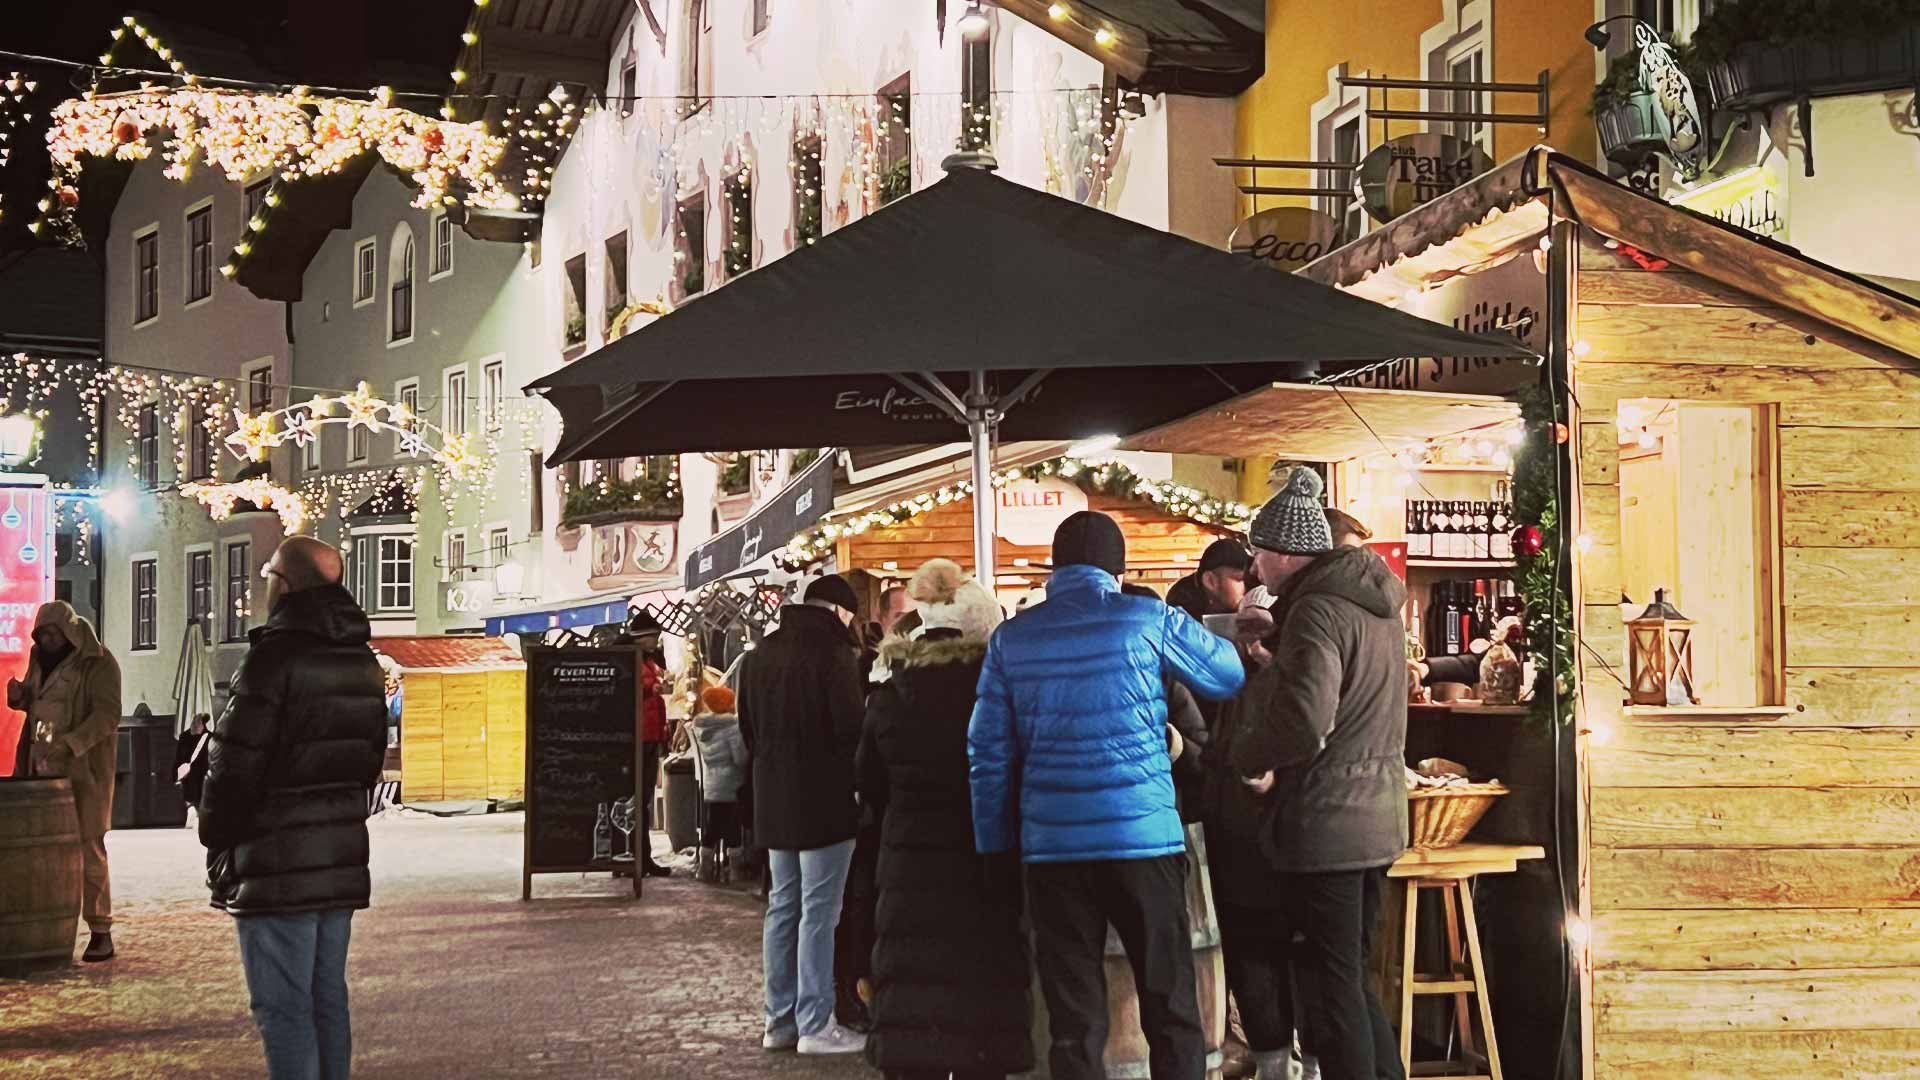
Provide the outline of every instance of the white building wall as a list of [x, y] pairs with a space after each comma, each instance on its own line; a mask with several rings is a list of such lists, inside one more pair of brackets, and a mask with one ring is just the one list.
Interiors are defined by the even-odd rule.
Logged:
[[[526, 452], [540, 447], [547, 405], [521, 395], [519, 388], [545, 370], [550, 355], [541, 349], [537, 280], [523, 244], [474, 240], [456, 223], [451, 228], [451, 269], [434, 272], [434, 212], [411, 205], [416, 193], [389, 169], [376, 167], [354, 197], [350, 226], [330, 233], [306, 268], [301, 300], [292, 306], [294, 381], [305, 396], [348, 391], [364, 380], [384, 400], [397, 401], [402, 383], [417, 382], [421, 417], [445, 431], [450, 370], [466, 374], [465, 414], [473, 445], [486, 462], [479, 480], [447, 490], [420, 457], [403, 453], [393, 433], [369, 436], [364, 460], [350, 458], [350, 434], [344, 424], [323, 428], [318, 468], [299, 474], [305, 484], [326, 476], [370, 482], [400, 469], [422, 474], [414, 552], [414, 603], [411, 613], [389, 613], [376, 619], [376, 632], [434, 634], [477, 627], [496, 606], [486, 595], [494, 575], [486, 538], [495, 526], [508, 528], [510, 558], [527, 570], [522, 591], [532, 597], [541, 593], [537, 537], [531, 531], [530, 506], [536, 489]], [[414, 240], [413, 334], [400, 343], [390, 340], [396, 246], [406, 234]], [[503, 367], [502, 417], [497, 431], [482, 422], [485, 367], [497, 360]], [[338, 494], [317, 509], [314, 534], [345, 547], [350, 540]], [[371, 301], [355, 303], [356, 252], [370, 240], [374, 249], [375, 281]], [[458, 582], [443, 564], [449, 529], [464, 530], [469, 571]], [[446, 584], [457, 584], [464, 603], [450, 604]]]
[[[865, 213], [865, 173], [854, 160], [858, 120], [841, 99], [868, 99], [903, 75], [911, 75], [913, 187], [934, 183], [959, 137], [963, 39], [954, 23], [966, 6], [952, 3], [943, 42], [929, 6], [886, 0], [789, 0], [774, 6], [768, 30], [752, 37], [750, 0], [711, 0], [711, 99], [700, 113], [674, 124], [688, 24], [686, 0], [666, 0], [666, 42], [657, 41], [645, 19], [630, 15], [613, 40], [606, 93], [619, 94], [625, 64], [634, 63], [639, 101], [625, 117], [617, 104], [589, 111], [554, 170], [542, 228], [541, 294], [546, 323], [544, 353], [549, 367], [573, 358], [562, 353], [567, 260], [585, 254], [587, 352], [605, 344], [606, 239], [628, 230], [628, 296], [632, 301], [673, 297], [676, 197], [706, 191], [706, 279], [711, 289], [721, 280], [722, 176], [743, 157], [754, 166], [754, 266], [762, 265], [790, 251], [794, 242], [793, 143], [808, 106], [791, 95], [815, 95], [822, 121], [825, 232]], [[989, 8], [993, 29], [994, 151], [1001, 175], [1214, 245], [1223, 245], [1234, 220], [1234, 194], [1209, 159], [1233, 151], [1232, 102], [1158, 98], [1144, 102], [1144, 115], [1122, 126], [1107, 171], [1089, 170], [1099, 137], [1100, 63], [1007, 12]], [[685, 509], [680, 522], [676, 563], [713, 532], [716, 467], [699, 455], [681, 456]], [[544, 601], [585, 594], [591, 539], [571, 550], [547, 544]], [[559, 493], [549, 477], [547, 522], [560, 520]], [[558, 436], [557, 421], [549, 421], [549, 447]]]
[[[152, 368], [156, 387], [164, 372], [237, 380], [248, 364], [269, 362], [277, 401], [283, 404], [290, 365], [285, 304], [260, 299], [215, 271], [211, 297], [189, 307], [186, 301], [186, 210], [211, 198], [214, 267], [223, 262], [243, 230], [243, 189], [207, 166], [195, 167], [185, 181], [167, 180], [158, 155], [135, 166], [113, 213], [106, 240], [106, 358], [111, 364]], [[147, 491], [132, 468], [129, 431], [118, 420], [119, 399], [107, 404], [104, 486], [132, 496], [125, 519], [103, 525], [94, 557], [103, 560], [102, 639], [122, 664], [126, 713], [144, 702], [156, 715], [174, 712], [173, 687], [187, 620], [187, 552], [198, 544], [214, 550], [214, 606], [217, 624], [227, 602], [224, 562], [227, 542], [250, 541], [252, 595], [259, 595], [258, 571], [281, 533], [272, 515], [249, 515], [215, 523], [201, 507], [177, 495], [175, 417], [161, 410], [160, 489]], [[139, 553], [151, 553], [157, 563], [157, 631], [153, 649], [133, 649], [131, 560]], [[159, 283], [157, 317], [136, 326], [134, 236], [149, 226], [157, 226]], [[216, 624], [214, 655], [218, 682], [228, 679], [244, 651], [244, 643], [223, 643]], [[236, 462], [222, 450], [218, 471], [230, 476]]]

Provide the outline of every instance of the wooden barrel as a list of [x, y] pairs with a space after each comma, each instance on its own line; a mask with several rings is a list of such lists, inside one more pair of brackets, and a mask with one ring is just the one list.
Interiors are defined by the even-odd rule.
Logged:
[[[1203, 829], [1198, 823], [1186, 826], [1188, 857], [1187, 902], [1193, 952], [1196, 993], [1207, 1055], [1207, 1080], [1221, 1079], [1228, 1006], [1221, 937], [1211, 891]], [[1142, 1030], [1139, 1006], [1132, 971], [1117, 934], [1109, 927], [1105, 952], [1109, 1005], [1109, 1032], [1104, 1055], [1105, 1075], [1114, 1080], [1150, 1079], [1149, 1048]], [[1022, 1076], [1027, 1080], [1043, 1080], [1051, 1076], [1046, 1060], [1048, 1041], [1047, 1009], [1036, 978], [1034, 993], [1036, 1069]]]
[[0, 864], [7, 868], [0, 876], [0, 970], [71, 964], [75, 946], [82, 893], [82, 849], [73, 791], [67, 778], [0, 778]]

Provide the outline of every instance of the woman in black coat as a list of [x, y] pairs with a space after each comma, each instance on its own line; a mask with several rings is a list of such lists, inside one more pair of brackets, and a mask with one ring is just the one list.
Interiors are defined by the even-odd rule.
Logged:
[[985, 857], [975, 854], [968, 773], [967, 730], [988, 635], [1001, 614], [993, 598], [948, 560], [933, 560], [914, 575], [910, 592], [921, 605], [922, 627], [911, 640], [894, 636], [882, 644], [879, 669], [885, 680], [870, 698], [858, 759], [861, 798], [881, 818], [882, 838], [878, 870], [877, 938], [873, 954], [874, 998], [867, 1056], [891, 1080], [1000, 1078], [1033, 1067], [1029, 962], [1017, 852]]

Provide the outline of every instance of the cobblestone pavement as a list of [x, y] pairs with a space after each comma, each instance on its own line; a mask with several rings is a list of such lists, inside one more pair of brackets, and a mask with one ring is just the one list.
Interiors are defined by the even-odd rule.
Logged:
[[[522, 816], [513, 814], [447, 819], [391, 813], [373, 822], [374, 907], [355, 916], [349, 972], [354, 1022], [356, 1077], [871, 1078], [879, 1077], [857, 1058], [823, 1059], [764, 1053], [758, 1048], [760, 904], [746, 892], [701, 885], [684, 876], [647, 882], [643, 900], [604, 876], [537, 876], [532, 904], [519, 901]], [[116, 960], [23, 979], [0, 979], [0, 1075], [12, 1080], [170, 1077], [204, 1079], [263, 1076], [262, 1049], [252, 1026], [230, 917], [206, 907], [201, 851], [189, 830], [118, 830], [107, 837], [116, 903]]]

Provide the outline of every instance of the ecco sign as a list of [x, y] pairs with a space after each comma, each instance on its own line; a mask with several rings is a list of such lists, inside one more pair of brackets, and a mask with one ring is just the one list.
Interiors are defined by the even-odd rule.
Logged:
[[1339, 224], [1330, 215], [1303, 207], [1281, 207], [1261, 211], [1241, 222], [1234, 230], [1229, 240], [1229, 251], [1254, 259], [1272, 268], [1290, 272], [1318, 259], [1338, 246]]

